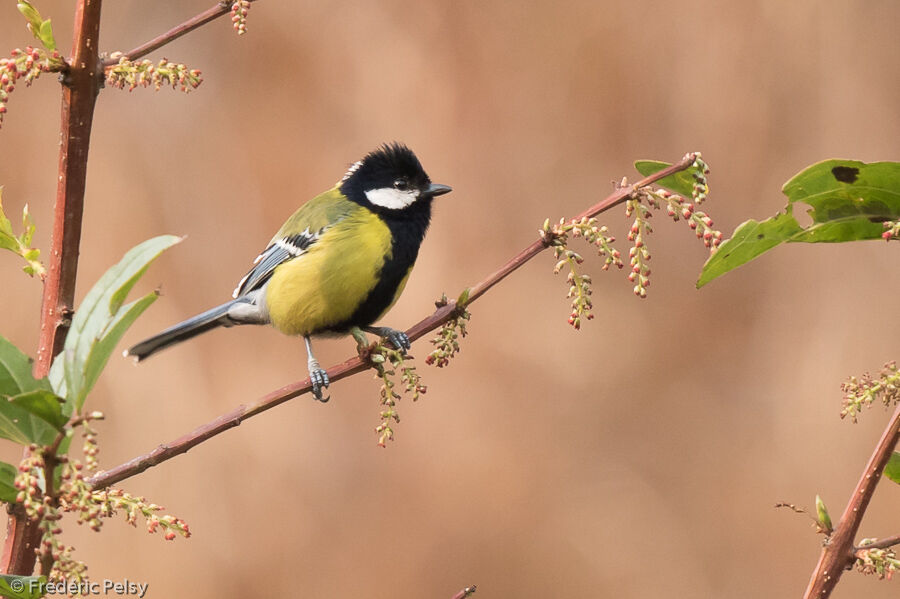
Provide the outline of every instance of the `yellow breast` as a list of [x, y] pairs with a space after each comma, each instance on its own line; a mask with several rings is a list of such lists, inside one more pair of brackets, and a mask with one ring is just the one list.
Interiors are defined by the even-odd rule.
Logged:
[[280, 265], [275, 269], [266, 289], [266, 300], [271, 322], [275, 328], [288, 335], [308, 335], [327, 330], [333, 326], [349, 319], [374, 287], [385, 260], [391, 257], [391, 234], [387, 226], [374, 214], [366, 210], [358, 210], [327, 230], [317, 242], [304, 254]]

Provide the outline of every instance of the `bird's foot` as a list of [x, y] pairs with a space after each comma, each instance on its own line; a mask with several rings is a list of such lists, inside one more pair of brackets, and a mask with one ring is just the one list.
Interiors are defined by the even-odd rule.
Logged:
[[330, 396], [323, 397], [322, 389], [329, 387], [330, 381], [327, 372], [321, 368], [317, 361], [311, 359], [308, 364], [310, 380], [312, 387], [312, 392], [316, 400], [324, 403], [329, 401]]
[[405, 332], [387, 327], [367, 327], [365, 330], [385, 339], [389, 341], [396, 348], [405, 352], [411, 348], [411, 343], [409, 337]]

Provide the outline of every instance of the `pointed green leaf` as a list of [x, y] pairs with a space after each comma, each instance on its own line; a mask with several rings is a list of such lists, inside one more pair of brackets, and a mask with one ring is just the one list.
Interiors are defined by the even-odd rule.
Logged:
[[[663, 178], [656, 182], [657, 185], [687, 198], [692, 197], [695, 180], [692, 174], [696, 169], [692, 167]], [[634, 163], [636, 170], [643, 175], [648, 176], [660, 171], [670, 166], [672, 163], [650, 160], [639, 160]]]
[[[145, 241], [126, 253], [120, 262], [108, 270], [87, 294], [75, 314], [63, 351], [57, 356], [51, 369], [50, 379], [57, 393], [65, 393], [67, 407], [63, 413], [80, 410], [88, 393], [96, 381], [114, 346], [126, 329], [134, 320], [155, 298], [153, 293], [123, 308], [122, 305], [128, 293], [152, 262], [162, 251], [181, 241], [180, 237], [165, 235]], [[62, 360], [62, 367], [56, 364]]]
[[0, 595], [12, 599], [38, 599], [44, 596], [47, 581], [46, 577], [4, 575], [0, 575]]
[[764, 221], [749, 220], [738, 226], [732, 237], [721, 244], [714, 254], [709, 257], [703, 268], [697, 284], [698, 288], [719, 276], [755, 258], [759, 255], [798, 234], [803, 230], [792, 215], [783, 213]]
[[[884, 231], [883, 222], [900, 220], [900, 163], [892, 162], [866, 163], [848, 160], [827, 160], [804, 169], [784, 185], [783, 192], [789, 197], [785, 212], [762, 222], [751, 220], [740, 225], [729, 240], [725, 241], [704, 265], [697, 286], [701, 286], [784, 242], [841, 242], [880, 239]], [[802, 227], [793, 216], [793, 206], [799, 202], [810, 205], [808, 212], [814, 222], [807, 227]]]
[[[104, 336], [93, 347], [89, 358], [85, 364], [85, 383], [88, 390], [92, 388], [121, 338], [131, 325], [160, 295], [155, 291], [119, 309], [112, 323], [108, 326]], [[82, 403], [76, 404], [76, 409], [80, 410]]]
[[33, 32], [37, 32], [41, 26], [42, 18], [38, 11], [34, 8], [32, 4], [26, 0], [19, 0], [17, 7], [20, 12], [25, 18], [31, 26]]
[[900, 453], [897, 452], [893, 452], [884, 470], [884, 475], [895, 483], [900, 484]]
[[30, 246], [32, 241], [35, 230], [35, 226], [30, 216], [28, 204], [25, 204], [23, 208], [22, 222], [23, 226], [23, 232], [19, 239], [23, 246]]
[[45, 21], [37, 10], [31, 3], [26, 0], [19, 0], [16, 6], [28, 22], [28, 28], [37, 40], [38, 39], [44, 47], [51, 51], [56, 50], [56, 45], [52, 30], [51, 23], [49, 19]]
[[52, 29], [51, 20], [49, 19], [44, 21], [40, 24], [39, 33], [36, 35], [46, 49], [52, 51], [56, 50], [56, 44]]
[[17, 467], [4, 462], [0, 462], [0, 501], [8, 503], [15, 502], [18, 491], [14, 485], [14, 480], [18, 473]]

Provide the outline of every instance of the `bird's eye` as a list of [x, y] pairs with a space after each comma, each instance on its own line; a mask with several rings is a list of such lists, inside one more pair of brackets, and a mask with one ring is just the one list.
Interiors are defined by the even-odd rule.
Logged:
[[409, 187], [409, 183], [406, 179], [402, 178], [397, 178], [393, 184], [394, 188], [400, 191], [407, 191]]

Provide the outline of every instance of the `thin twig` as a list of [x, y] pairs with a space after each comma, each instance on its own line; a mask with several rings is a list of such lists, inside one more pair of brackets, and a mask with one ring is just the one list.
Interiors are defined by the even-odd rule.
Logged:
[[[249, 404], [244, 404], [206, 424], [201, 426], [169, 443], [160, 445], [150, 452], [111, 469], [97, 474], [88, 481], [95, 489], [102, 489], [142, 472], [153, 466], [184, 453], [199, 444], [231, 428], [238, 426], [245, 420], [309, 391], [312, 385], [308, 378], [273, 391]], [[575, 218], [592, 217], [624, 201], [638, 188], [644, 187], [672, 174], [689, 168], [697, 156], [691, 153], [672, 165], [631, 185], [620, 187], [612, 194]], [[506, 277], [548, 247], [547, 242], [539, 239], [521, 251], [496, 271], [470, 289], [468, 304], [473, 302]], [[446, 323], [457, 313], [456, 301], [450, 301], [410, 328], [406, 333], [412, 342]], [[334, 382], [368, 369], [370, 365], [357, 355], [327, 370], [329, 379]]]
[[465, 599], [470, 596], [476, 592], [476, 586], [472, 584], [471, 586], [464, 588], [454, 595], [451, 599]]
[[880, 539], [864, 545], [855, 547], [853, 552], [858, 554], [859, 552], [871, 549], [885, 549], [900, 544], [900, 534]]
[[[34, 370], [35, 377], [42, 378], [48, 374], [53, 357], [61, 351], [69, 328], [73, 305], [81, 232], [89, 143], [95, 103], [101, 82], [98, 54], [101, 0], [79, 0], [75, 12], [73, 48], [68, 70], [61, 80], [63, 84], [58, 180], [51, 245], [47, 265], [48, 275], [44, 282], [39, 343]], [[35, 549], [40, 539], [39, 523], [28, 519], [20, 503], [10, 507], [6, 540], [0, 562], [0, 570], [7, 574], [27, 575], [33, 573], [36, 556]]]
[[[135, 60], [143, 57], [209, 22], [230, 12], [233, 2], [223, 1], [217, 3], [212, 7], [151, 40], [121, 55], [130, 60]], [[119, 62], [119, 56], [115, 58], [107, 58], [102, 61], [103, 68], [115, 65]]]
[[[804, 599], [823, 599], [829, 597], [843, 573], [853, 563], [857, 549], [853, 547], [853, 542], [881, 475], [900, 438], [900, 405], [898, 405], [870, 458], [836, 528], [824, 548], [817, 565], [812, 575]], [[859, 549], [872, 548], [868, 546]]]

